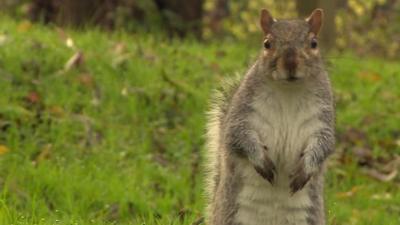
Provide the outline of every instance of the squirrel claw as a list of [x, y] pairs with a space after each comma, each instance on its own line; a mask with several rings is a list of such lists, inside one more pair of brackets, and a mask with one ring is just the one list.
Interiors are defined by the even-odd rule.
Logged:
[[258, 174], [259, 174], [265, 179], [269, 181], [269, 183], [273, 184], [274, 182], [276, 172], [276, 168], [272, 161], [267, 157], [265, 157], [264, 162], [262, 166], [254, 166], [254, 167]]
[[265, 179], [269, 181], [269, 183], [273, 184], [274, 183], [275, 173], [275, 169], [264, 169], [260, 167], [255, 166], [254, 169], [255, 167], [255, 169], [258, 173], [259, 174]]
[[311, 178], [311, 174], [306, 173], [304, 170], [303, 166], [299, 166], [294, 173], [289, 176], [289, 178], [291, 178], [290, 188], [291, 190], [291, 195], [295, 194], [295, 193], [304, 188], [304, 187], [310, 179]]

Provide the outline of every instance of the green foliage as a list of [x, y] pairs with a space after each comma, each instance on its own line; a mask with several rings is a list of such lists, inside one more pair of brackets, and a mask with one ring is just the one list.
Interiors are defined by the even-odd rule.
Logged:
[[395, 58], [399, 56], [400, 52], [399, 37], [400, 39], [400, 13], [400, 4], [395, 1], [387, 0], [371, 0], [367, 1], [357, 0], [348, 0], [348, 7], [339, 11], [336, 17], [336, 25], [338, 33], [337, 40], [337, 46], [339, 50], [346, 51], [350, 48], [356, 53], [360, 55], [365, 55], [372, 54], [376, 56], [381, 56], [391, 58]]
[[[202, 43], [190, 40], [179, 41], [143, 34], [133, 36], [124, 32], [106, 33], [91, 29], [82, 33], [70, 31], [63, 32], [37, 25], [18, 24], [3, 17], [1, 21], [0, 80], [0, 145], [4, 149], [0, 153], [0, 224], [184, 224], [189, 225], [202, 216], [204, 206], [203, 189], [203, 167], [205, 115], [211, 90], [217, 87], [224, 77], [245, 71], [258, 52], [259, 43], [230, 41]], [[357, 59], [347, 54], [328, 59], [337, 98], [338, 116], [338, 158], [332, 158], [327, 179], [326, 191], [329, 221], [333, 224], [376, 224], [399, 225], [399, 207], [400, 195], [395, 181], [383, 183], [376, 181], [363, 174], [353, 154], [355, 147], [370, 147], [376, 157], [390, 159], [400, 153], [398, 127], [400, 102], [396, 101], [400, 85], [399, 65], [377, 59]], [[352, 143], [342, 136], [351, 136], [349, 129], [365, 135], [365, 139], [357, 139]], [[83, 60], [70, 60], [79, 49], [83, 54]], [[69, 59], [69, 66], [64, 66]]]
[[[352, 51], [358, 55], [373, 55], [391, 58], [399, 57], [400, 53], [400, 47], [399, 43], [400, 33], [400, 3], [392, 0], [347, 0], [342, 1], [337, 1], [337, 9], [327, 8], [323, 8], [326, 12], [331, 11], [335, 11], [336, 41], [336, 45], [332, 50], [340, 52], [347, 51]], [[229, 1], [230, 10], [230, 14], [223, 22], [222, 33], [240, 40], [259, 40], [262, 36], [258, 23], [259, 17], [260, 9], [265, 8], [269, 9], [274, 17], [279, 18], [298, 18], [296, 11], [296, 2], [301, 2], [301, 4], [310, 4], [309, 1], [302, 1], [286, 0], [282, 1], [264, 0], [258, 0], [256, 1]], [[206, 10], [212, 11], [214, 6], [213, 1], [209, 0], [205, 5]], [[204, 31], [206, 39], [215, 37], [206, 26]]]
[[[375, 55], [394, 59], [400, 55], [400, 46], [399, 42], [400, 36], [400, 2], [393, 0], [341, 0], [336, 2], [336, 9], [328, 8], [323, 9], [335, 13], [336, 34], [335, 39], [336, 46], [332, 49], [337, 52], [352, 51], [358, 55]], [[117, 1], [103, 1], [90, 9], [94, 18], [83, 17], [89, 19], [88, 24], [117, 29], [122, 29], [132, 32], [151, 32], [167, 31], [171, 34], [177, 31], [192, 27], [196, 22], [181, 18], [170, 10], [158, 10], [154, 1], [142, 0], [119, 0]], [[222, 21], [218, 31], [212, 29], [211, 15], [217, 1], [204, 0], [204, 7], [205, 11], [203, 21], [197, 21], [203, 24], [203, 39], [210, 40], [216, 37], [228, 37], [240, 40], [259, 40], [262, 36], [258, 25], [260, 8], [268, 8], [276, 18], [297, 18], [296, 3], [305, 4], [311, 4], [312, 1], [284, 0], [277, 1], [271, 0], [236, 1], [228, 0], [229, 10], [229, 15]], [[17, 1], [0, 1], [0, 11], [5, 12], [17, 18], [27, 18], [31, 16], [33, 7], [32, 0], [19, 0]], [[196, 28], [188, 30], [191, 32], [201, 30]], [[194, 36], [200, 37], [196, 32]], [[320, 4], [325, 0], [319, 0]], [[57, 2], [52, 0], [46, 2]], [[186, 10], [183, 6], [181, 10]]]
[[[289, 0], [278, 1], [270, 0], [257, 0], [255, 1], [229, 1], [229, 9], [230, 15], [224, 19], [222, 27], [222, 32], [237, 39], [241, 40], [261, 38], [262, 37], [259, 26], [259, 22], [260, 10], [263, 8], [267, 8], [275, 17], [280, 18], [293, 18], [296, 16], [295, 5], [295, 1]], [[212, 11], [214, 6], [214, 1], [208, 0], [205, 5], [205, 9], [208, 11]], [[206, 38], [212, 38], [213, 36], [210, 30], [206, 27], [204, 32]]]

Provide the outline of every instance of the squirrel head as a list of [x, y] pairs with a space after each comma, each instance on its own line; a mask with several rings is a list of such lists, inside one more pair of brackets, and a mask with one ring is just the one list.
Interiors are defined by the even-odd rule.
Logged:
[[315, 9], [307, 19], [303, 20], [275, 20], [266, 9], [261, 9], [260, 24], [264, 34], [263, 50], [261, 58], [263, 69], [275, 80], [281, 80], [294, 81], [306, 78], [311, 75], [315, 74], [315, 70], [321, 67], [321, 57], [319, 51], [318, 39], [318, 34], [322, 25], [323, 13], [322, 9]]

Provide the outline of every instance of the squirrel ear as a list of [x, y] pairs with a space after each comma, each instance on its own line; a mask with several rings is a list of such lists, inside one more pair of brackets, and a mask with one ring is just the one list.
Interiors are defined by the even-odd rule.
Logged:
[[276, 21], [273, 18], [270, 14], [268, 10], [264, 9], [261, 10], [260, 23], [261, 27], [265, 35], [266, 35], [271, 32], [270, 31], [272, 24]]
[[320, 29], [322, 24], [323, 16], [323, 10], [318, 8], [317, 10], [316, 8], [306, 20], [310, 26], [310, 33], [315, 33], [313, 34], [318, 35]]

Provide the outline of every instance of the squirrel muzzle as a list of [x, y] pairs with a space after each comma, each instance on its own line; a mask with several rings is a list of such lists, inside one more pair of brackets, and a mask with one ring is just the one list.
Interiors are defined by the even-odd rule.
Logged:
[[296, 71], [298, 66], [298, 57], [295, 49], [293, 48], [289, 48], [285, 50], [283, 54], [283, 61], [284, 69], [286, 70], [288, 78], [287, 76], [288, 81], [289, 80], [295, 80], [297, 79], [296, 75]]

